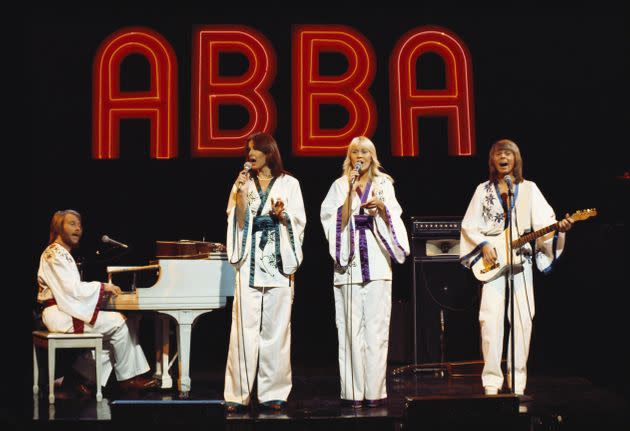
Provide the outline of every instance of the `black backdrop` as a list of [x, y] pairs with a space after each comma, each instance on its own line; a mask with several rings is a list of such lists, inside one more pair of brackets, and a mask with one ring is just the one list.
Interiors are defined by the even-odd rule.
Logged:
[[[286, 167], [301, 181], [308, 219], [304, 248], [305, 260], [297, 275], [293, 322], [293, 360], [296, 367], [309, 363], [334, 366], [336, 359], [336, 336], [331, 285], [332, 269], [319, 219], [319, 207], [332, 181], [340, 173], [341, 158], [291, 156], [291, 30], [294, 23], [338, 23], [354, 27], [371, 41], [377, 57], [377, 73], [371, 89], [380, 118], [373, 138], [385, 169], [395, 177], [397, 193], [407, 218], [413, 215], [463, 215], [475, 186], [486, 178], [488, 149], [496, 139], [507, 137], [517, 141], [523, 154], [525, 177], [535, 180], [558, 214], [592, 206], [600, 209], [598, 218], [576, 225], [569, 236], [567, 251], [552, 275], [536, 278], [537, 313], [530, 365], [534, 371], [550, 374], [577, 373], [621, 390], [628, 381], [628, 355], [623, 351], [628, 327], [622, 293], [628, 286], [628, 277], [622, 270], [626, 252], [628, 182], [616, 178], [629, 169], [627, 128], [628, 48], [627, 19], [619, 11], [581, 7], [565, 9], [462, 9], [433, 7], [360, 9], [322, 7], [307, 9], [219, 8], [211, 3], [197, 8], [36, 9], [26, 13], [24, 22], [26, 94], [29, 108], [28, 155], [25, 163], [30, 167], [30, 243], [24, 259], [29, 262], [18, 295], [23, 308], [23, 339], [27, 341], [39, 256], [46, 244], [49, 219], [56, 209], [73, 208], [84, 214], [85, 236], [77, 254], [85, 258], [88, 277], [103, 279], [103, 266], [93, 261], [102, 233], [133, 245], [133, 250], [113, 263], [143, 264], [153, 257], [155, 241], [182, 238], [224, 241], [226, 194], [244, 160], [237, 158], [190, 158], [191, 37], [194, 24], [241, 24], [256, 28], [270, 40], [277, 54], [277, 76], [270, 90], [279, 108], [276, 135]], [[98, 46], [110, 33], [129, 25], [144, 25], [161, 33], [175, 48], [179, 70], [179, 159], [166, 161], [149, 160], [147, 124], [139, 120], [123, 123], [120, 161], [91, 160], [91, 88], [92, 60]], [[473, 61], [477, 155], [466, 159], [447, 156], [445, 121], [422, 120], [420, 157], [396, 158], [389, 153], [389, 56], [397, 40], [409, 29], [423, 25], [439, 25], [451, 29], [468, 45]], [[226, 315], [202, 318], [193, 335], [192, 369], [224, 365]], [[407, 302], [411, 295], [411, 267], [408, 262], [395, 268], [394, 299]], [[27, 365], [30, 345], [25, 341], [18, 350]], [[25, 373], [21, 388], [30, 391], [30, 373]]]

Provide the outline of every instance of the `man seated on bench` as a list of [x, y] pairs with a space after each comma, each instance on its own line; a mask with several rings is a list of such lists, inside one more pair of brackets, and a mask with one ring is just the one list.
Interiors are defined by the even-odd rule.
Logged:
[[[43, 307], [42, 320], [48, 331], [64, 333], [103, 333], [103, 349], [101, 358], [95, 358], [102, 363], [101, 383], [104, 387], [113, 368], [121, 390], [143, 390], [157, 387], [157, 381], [144, 375], [150, 368], [135, 333], [131, 332], [124, 316], [117, 312], [100, 310], [105, 295], [118, 295], [122, 290], [112, 283], [90, 282], [82, 281], [75, 261], [70, 252], [77, 247], [82, 235], [81, 216], [76, 210], [56, 211], [51, 220], [49, 244], [41, 255], [38, 273], [38, 301]], [[73, 367], [77, 374], [71, 383], [84, 397], [92, 394], [95, 379], [95, 368], [92, 353], [78, 356]]]

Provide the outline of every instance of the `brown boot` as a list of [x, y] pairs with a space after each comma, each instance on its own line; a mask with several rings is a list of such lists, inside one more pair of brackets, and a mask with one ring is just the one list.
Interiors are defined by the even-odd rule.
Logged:
[[119, 388], [123, 391], [141, 391], [153, 389], [158, 388], [159, 385], [157, 379], [139, 375], [123, 381], [119, 381]]

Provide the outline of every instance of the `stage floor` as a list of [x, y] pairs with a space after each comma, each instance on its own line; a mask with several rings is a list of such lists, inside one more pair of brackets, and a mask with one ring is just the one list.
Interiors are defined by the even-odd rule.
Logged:
[[[245, 412], [224, 415], [221, 403], [222, 397], [223, 373], [192, 374], [193, 382], [189, 398], [180, 402], [177, 391], [165, 390], [144, 393], [140, 396], [121, 396], [105, 393], [106, 398], [99, 402], [92, 398], [81, 400], [60, 392], [54, 405], [48, 405], [46, 387], [40, 388], [40, 394], [26, 401], [23, 409], [25, 429], [83, 429], [89, 423], [90, 429], [117, 429], [128, 424], [128, 414], [124, 421], [117, 417], [112, 401], [125, 400], [126, 412], [133, 411], [133, 404], [151, 406], [151, 410], [138, 408], [137, 424], [145, 423], [152, 429], [172, 428], [180, 424], [187, 429], [214, 429], [218, 426], [227, 429], [351, 429], [398, 430], [405, 429], [406, 413], [406, 398], [413, 397], [451, 399], [479, 398], [482, 392], [479, 375], [454, 376], [452, 372], [442, 376], [436, 373], [407, 371], [398, 375], [392, 374], [393, 366], [388, 375], [388, 400], [384, 405], [374, 408], [355, 409], [342, 405], [338, 397], [339, 381], [335, 370], [314, 368], [294, 369], [293, 388], [286, 409], [278, 413], [261, 410], [255, 403]], [[519, 421], [511, 429], [542, 430], [597, 429], [601, 431], [616, 429], [630, 430], [630, 402], [612, 391], [594, 385], [585, 378], [575, 377], [532, 376], [529, 380], [526, 396], [519, 399]], [[187, 413], [210, 404], [215, 413], [210, 412], [214, 426], [210, 427], [195, 422], [195, 416]], [[458, 415], [456, 409], [446, 414]]]

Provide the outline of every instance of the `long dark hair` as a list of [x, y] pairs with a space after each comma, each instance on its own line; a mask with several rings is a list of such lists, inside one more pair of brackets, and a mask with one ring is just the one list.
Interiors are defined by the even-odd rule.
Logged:
[[276, 142], [273, 136], [264, 132], [258, 132], [251, 135], [246, 139], [245, 156], [246, 160], [248, 159], [249, 147], [249, 142], [253, 141], [253, 148], [264, 153], [266, 157], [266, 163], [269, 167], [274, 177], [277, 177], [283, 174], [289, 174], [289, 172], [284, 169], [282, 159]]

